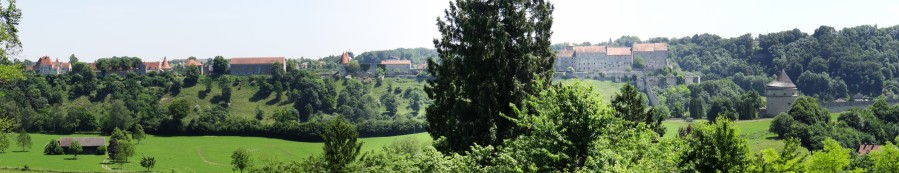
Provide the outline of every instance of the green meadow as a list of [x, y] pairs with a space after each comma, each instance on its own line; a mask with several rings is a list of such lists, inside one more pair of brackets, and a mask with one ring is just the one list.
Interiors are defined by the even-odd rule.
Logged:
[[[145, 170], [139, 165], [140, 159], [143, 155], [156, 157], [157, 162], [154, 171], [161, 170], [175, 170], [187, 172], [231, 172], [230, 156], [233, 151], [239, 148], [248, 149], [252, 154], [254, 161], [265, 160], [296, 161], [321, 153], [323, 144], [319, 142], [300, 142], [276, 139], [255, 137], [221, 136], [180, 136], [174, 137], [150, 136], [139, 144], [136, 148], [136, 155], [130, 158], [130, 163], [124, 164], [124, 171], [138, 171]], [[27, 165], [30, 169], [43, 170], [74, 171], [106, 172], [108, 168], [118, 170], [119, 164], [103, 164], [106, 155], [79, 155], [77, 160], [72, 160], [72, 155], [44, 155], [42, 150], [48, 141], [64, 136], [62, 135], [32, 134], [33, 145], [29, 151], [22, 153], [18, 147], [12, 147], [10, 151], [0, 154], [0, 167], [11, 168], [21, 168]], [[430, 136], [426, 133], [386, 137], [363, 138], [362, 152], [375, 151], [399, 139], [409, 139], [430, 142]], [[91, 135], [63, 135], [67, 136], [93, 136]]]

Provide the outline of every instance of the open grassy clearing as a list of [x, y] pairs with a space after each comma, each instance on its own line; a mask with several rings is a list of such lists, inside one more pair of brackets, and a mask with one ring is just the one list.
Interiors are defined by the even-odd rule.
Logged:
[[[138, 171], [143, 170], [139, 163], [141, 155], [154, 156], [157, 161], [155, 170], [166, 170], [173, 169], [191, 172], [231, 172], [230, 159], [231, 153], [238, 148], [246, 148], [253, 154], [254, 162], [263, 159], [272, 159], [282, 161], [296, 161], [313, 155], [322, 153], [322, 143], [312, 142], [299, 142], [276, 139], [253, 137], [221, 136], [186, 136], [172, 137], [150, 136], [137, 146], [136, 155], [130, 158], [130, 163], [124, 164], [125, 170]], [[43, 155], [43, 147], [49, 140], [61, 137], [61, 135], [32, 134], [34, 144], [28, 152], [10, 152], [0, 154], [0, 167], [13, 167], [20, 168], [26, 165], [34, 169], [70, 170], [85, 171], [106, 171], [101, 163], [107, 156], [95, 155], [79, 155], [77, 160], [70, 160], [71, 155]], [[387, 137], [364, 138], [359, 141], [364, 142], [362, 152], [373, 151], [389, 144], [396, 140], [407, 138], [423, 141], [432, 141], [427, 133], [415, 134]], [[118, 168], [120, 165], [107, 165], [111, 168]], [[93, 136], [91, 135], [64, 135], [68, 136]], [[13, 151], [20, 150], [13, 147]]]
[[626, 83], [620, 83], [609, 81], [604, 81], [588, 79], [565, 79], [563, 80], [556, 80], [556, 82], [560, 82], [564, 84], [569, 84], [577, 82], [582, 82], [588, 85], [593, 87], [593, 93], [600, 96], [602, 99], [603, 103], [607, 104], [610, 103], [611, 99]]

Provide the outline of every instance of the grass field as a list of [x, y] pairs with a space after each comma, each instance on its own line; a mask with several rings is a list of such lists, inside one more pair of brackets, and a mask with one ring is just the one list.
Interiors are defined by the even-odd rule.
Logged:
[[[258, 87], [254, 86], [250, 86], [247, 82], [243, 82], [238, 86], [232, 87], [233, 91], [231, 105], [228, 109], [231, 114], [249, 118], [255, 118], [257, 107], [262, 110], [269, 116], [276, 110], [293, 108], [293, 104], [289, 102], [286, 93], [280, 100], [276, 98], [276, 93], [272, 93], [270, 96], [263, 98], [254, 98], [254, 94], [258, 91]], [[164, 96], [159, 104], [166, 105], [174, 100], [184, 99], [203, 108], [210, 107], [218, 103], [216, 99], [221, 94], [221, 90], [216, 83], [213, 85], [212, 89], [209, 93], [204, 92], [206, 88], [201, 82], [200, 84], [190, 87], [183, 88], [179, 94], [175, 96], [168, 95]], [[417, 88], [421, 89], [425, 83], [408, 79], [386, 78], [384, 84], [380, 86], [372, 88], [371, 94], [377, 98], [384, 94], [388, 86], [399, 87], [404, 91], [408, 88]], [[399, 97], [399, 103], [398, 114], [403, 115], [413, 112], [407, 108], [409, 100]], [[343, 88], [341, 80], [336, 87], [338, 94]], [[381, 111], [386, 111], [385, 107], [381, 105]], [[425, 111], [420, 111], [421, 115]]]
[[[246, 148], [252, 153], [254, 160], [267, 159], [274, 159], [284, 161], [299, 160], [315, 154], [322, 154], [322, 143], [300, 142], [266, 138], [252, 137], [216, 136], [163, 137], [151, 136], [136, 147], [136, 156], [130, 157], [130, 163], [124, 164], [125, 170], [142, 171], [139, 162], [142, 155], [154, 156], [157, 161], [155, 170], [168, 170], [172, 169], [190, 172], [231, 172], [230, 159], [230, 154], [238, 148]], [[13, 167], [20, 168], [26, 165], [33, 169], [71, 170], [84, 171], [107, 171], [101, 166], [105, 156], [93, 155], [79, 155], [77, 160], [70, 160], [71, 155], [43, 155], [43, 147], [50, 139], [59, 138], [61, 135], [31, 134], [34, 144], [28, 152], [18, 152], [19, 147], [12, 147], [13, 151], [0, 154], [0, 167]], [[409, 138], [422, 141], [431, 141], [430, 136], [426, 133], [413, 134], [389, 137], [363, 138], [359, 141], [364, 143], [362, 148], [363, 152], [375, 150], [387, 145], [398, 139]], [[118, 168], [120, 165], [106, 165], [111, 168]], [[86, 136], [84, 135], [65, 135], [69, 136]]]
[[556, 80], [564, 84], [568, 84], [578, 82], [583, 82], [593, 87], [593, 93], [601, 96], [604, 103], [609, 103], [611, 99], [626, 83], [618, 83], [609, 81], [605, 81], [586, 79], [566, 79], [564, 80]]
[[[733, 124], [736, 126], [741, 137], [745, 138], [752, 152], [758, 152], [764, 149], [772, 148], [776, 150], [781, 150], [783, 147], [783, 141], [775, 139], [776, 138], [776, 134], [769, 132], [768, 129], [773, 119], [771, 118], [767, 118], [765, 119], [749, 120], [741, 121], [737, 121]], [[677, 137], [677, 130], [690, 124], [682, 120], [667, 120], [662, 123], [667, 129], [664, 138], [673, 138]], [[693, 123], [708, 122], [705, 120], [697, 120]]]

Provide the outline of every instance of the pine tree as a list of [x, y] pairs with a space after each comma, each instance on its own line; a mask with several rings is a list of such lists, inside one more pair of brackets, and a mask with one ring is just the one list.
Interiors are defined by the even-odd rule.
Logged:
[[439, 146], [439, 150], [457, 152], [469, 150], [471, 145], [500, 145], [503, 140], [517, 136], [520, 132], [512, 121], [502, 115], [515, 119], [510, 104], [521, 105], [522, 100], [530, 94], [537, 93], [535, 85], [549, 85], [553, 74], [552, 68], [555, 58], [550, 46], [553, 5], [542, 0], [502, 1], [487, 1], [455, 0], [446, 11], [444, 19], [438, 19], [438, 29], [443, 37], [433, 40], [439, 56], [439, 60], [429, 59], [428, 64], [428, 71], [434, 78], [425, 87], [426, 94], [435, 101], [427, 109], [428, 130], [433, 138], [446, 137]]
[[338, 117], [327, 124], [324, 133], [320, 134], [324, 142], [323, 150], [324, 148], [325, 157], [329, 164], [330, 172], [350, 172], [345, 167], [355, 160], [359, 153], [363, 142], [357, 142], [358, 134], [355, 127], [350, 124], [340, 117]]

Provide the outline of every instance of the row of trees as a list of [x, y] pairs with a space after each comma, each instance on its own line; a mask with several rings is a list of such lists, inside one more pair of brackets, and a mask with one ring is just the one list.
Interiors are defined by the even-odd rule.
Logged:
[[874, 105], [866, 109], [852, 109], [846, 112], [841, 113], [835, 121], [831, 120], [830, 113], [819, 105], [815, 99], [810, 97], [800, 97], [793, 105], [790, 111], [776, 116], [771, 125], [769, 131], [775, 133], [781, 138], [788, 138], [793, 137], [803, 140], [802, 145], [810, 149], [820, 149], [824, 147], [822, 142], [824, 138], [832, 138], [837, 141], [843, 146], [851, 148], [857, 148], [861, 144], [882, 144], [893, 139], [899, 135], [899, 119], [895, 118], [897, 114], [895, 112], [899, 106], [889, 106], [883, 98], [879, 98]]

